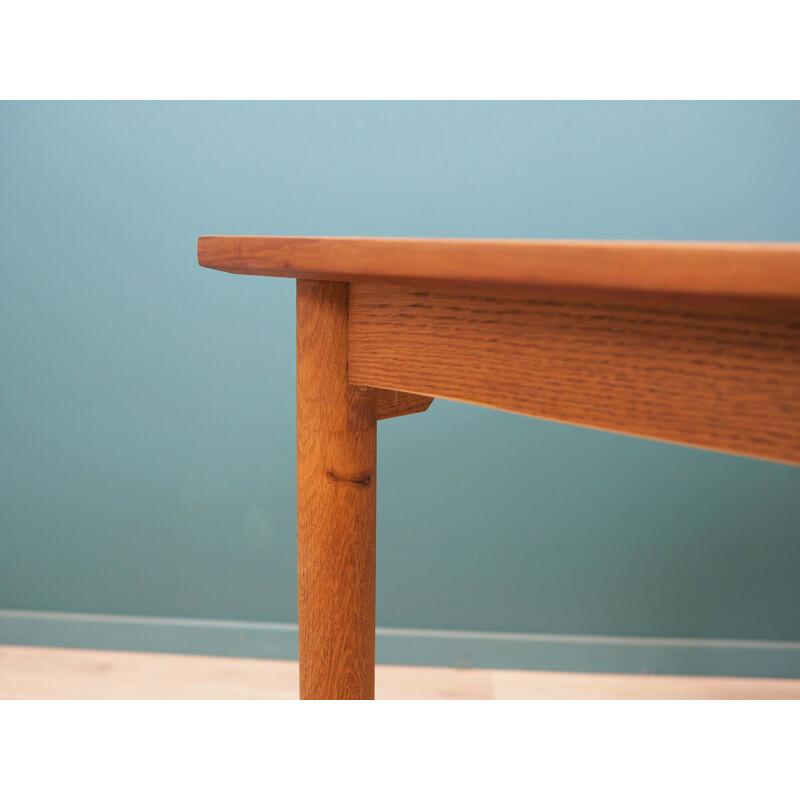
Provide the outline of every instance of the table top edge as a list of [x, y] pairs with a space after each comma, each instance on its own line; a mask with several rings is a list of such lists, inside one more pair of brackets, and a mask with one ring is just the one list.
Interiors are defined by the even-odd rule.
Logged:
[[677, 293], [705, 296], [730, 296], [800, 300], [800, 242], [714, 242], [485, 239], [428, 239], [357, 237], [253, 236], [205, 236], [198, 238], [198, 263], [204, 267], [242, 274], [308, 279], [354, 281], [374, 279], [505, 288], [555, 288]]

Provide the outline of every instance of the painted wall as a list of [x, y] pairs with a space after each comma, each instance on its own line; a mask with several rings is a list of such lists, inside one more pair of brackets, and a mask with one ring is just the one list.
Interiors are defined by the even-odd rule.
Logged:
[[[202, 234], [248, 234], [800, 241], [800, 103], [1, 103], [0, 119], [0, 608], [280, 622], [296, 621], [294, 442], [294, 283], [229, 275], [196, 267], [195, 239]], [[379, 438], [378, 622], [389, 627], [606, 636], [648, 636], [800, 641], [800, 469], [607, 434], [437, 400], [428, 413], [382, 423]]]

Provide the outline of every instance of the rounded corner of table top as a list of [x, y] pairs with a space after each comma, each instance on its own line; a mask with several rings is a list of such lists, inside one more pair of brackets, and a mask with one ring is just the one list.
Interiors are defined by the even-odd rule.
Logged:
[[619, 241], [490, 239], [444, 239], [266, 236], [201, 236], [198, 240], [198, 262], [201, 266], [238, 274], [354, 282], [374, 280], [505, 289], [542, 289], [546, 288], [739, 297], [800, 302], [800, 243]]

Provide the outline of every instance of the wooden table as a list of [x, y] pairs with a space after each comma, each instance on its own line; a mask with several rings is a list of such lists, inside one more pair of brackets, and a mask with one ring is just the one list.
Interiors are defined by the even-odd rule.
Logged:
[[436, 396], [584, 426], [791, 463], [800, 463], [800, 245], [625, 242], [585, 242], [257, 237], [201, 237], [197, 245], [200, 265], [234, 273], [297, 278], [297, 438], [300, 697], [363, 700], [374, 697], [376, 472], [376, 421], [425, 410]]

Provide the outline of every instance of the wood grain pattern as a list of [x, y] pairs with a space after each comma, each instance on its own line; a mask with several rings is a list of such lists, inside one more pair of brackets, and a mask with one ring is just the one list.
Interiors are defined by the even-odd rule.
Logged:
[[662, 305], [647, 300], [625, 303], [600, 298], [489, 296], [463, 291], [446, 291], [364, 282], [351, 285], [349, 332], [350, 379], [357, 383], [482, 404], [520, 413], [641, 436], [789, 462], [800, 463], [800, 311], [756, 306], [748, 310], [684, 308], [674, 302]]
[[350, 281], [379, 279], [408, 282], [503, 288], [547, 288], [689, 294], [704, 297], [739, 297], [773, 299], [796, 302], [800, 300], [800, 244], [631, 242], [348, 238], [265, 237], [213, 236], [198, 239], [198, 262], [203, 266], [243, 274]]
[[375, 615], [376, 436], [376, 390], [366, 387], [348, 385], [347, 283], [304, 281], [297, 282], [297, 439], [299, 636], [300, 692], [303, 699], [372, 699], [374, 695]]
[[434, 402], [432, 397], [392, 390], [377, 390], [377, 419], [380, 420], [424, 412]]
[[777, 244], [356, 239], [269, 237], [202, 237], [197, 244], [200, 265], [231, 272], [297, 278], [297, 373], [298, 543], [301, 696], [307, 698], [371, 698], [374, 690], [376, 419], [424, 410], [435, 395], [575, 424], [800, 464], [800, 244]]

